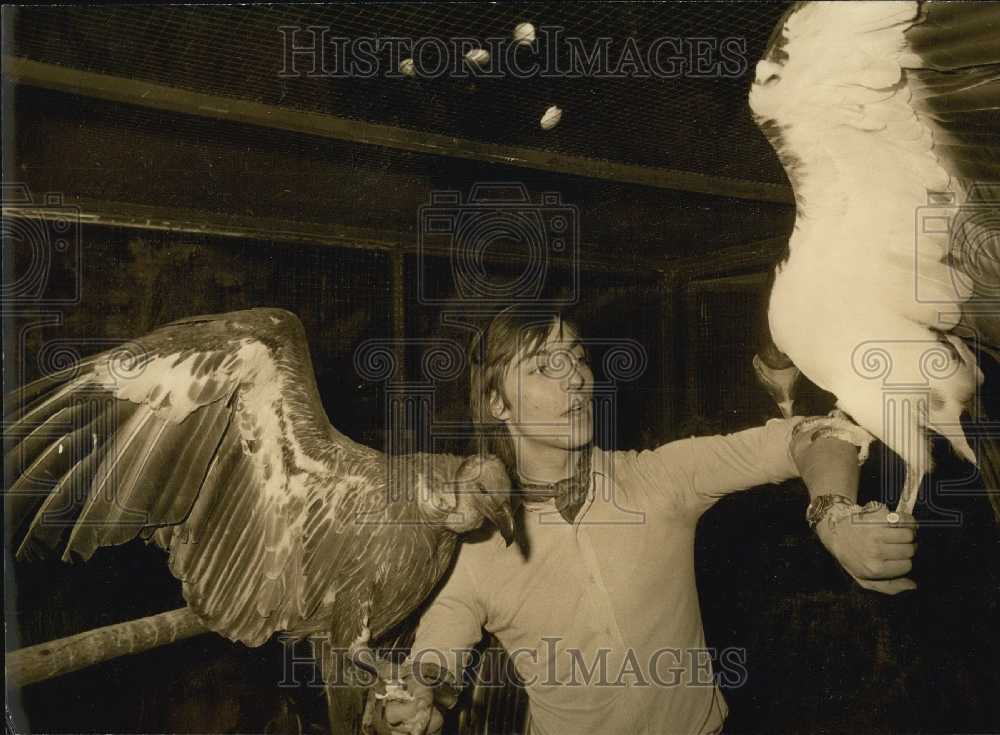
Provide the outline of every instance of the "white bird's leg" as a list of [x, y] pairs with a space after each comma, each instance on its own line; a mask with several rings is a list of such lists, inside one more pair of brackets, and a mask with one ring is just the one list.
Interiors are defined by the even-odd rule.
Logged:
[[918, 498], [919, 490], [924, 476], [930, 472], [932, 466], [931, 455], [931, 443], [925, 430], [929, 423], [928, 409], [929, 397], [919, 393], [915, 396], [900, 396], [886, 409], [888, 422], [886, 435], [884, 441], [904, 462], [905, 472], [902, 490], [896, 509], [897, 513], [911, 514]]
[[922, 466], [918, 466], [907, 464], [905, 477], [901, 496], [896, 508], [896, 513], [905, 513], [911, 516], [917, 499], [919, 489], [926, 472], [926, 468]]

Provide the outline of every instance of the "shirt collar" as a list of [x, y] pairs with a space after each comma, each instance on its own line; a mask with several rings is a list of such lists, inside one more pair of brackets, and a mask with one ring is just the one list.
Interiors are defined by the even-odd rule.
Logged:
[[[587, 494], [585, 499], [573, 522], [573, 527], [578, 527], [592, 506], [596, 497], [596, 487], [598, 482], [606, 478], [606, 474], [603, 470], [603, 460], [606, 454], [595, 445], [591, 445], [591, 461]], [[547, 525], [557, 524], [562, 525], [567, 525], [566, 521], [555, 508], [555, 500], [553, 498], [542, 501], [523, 501], [524, 508], [527, 513], [538, 514], [539, 523]]]

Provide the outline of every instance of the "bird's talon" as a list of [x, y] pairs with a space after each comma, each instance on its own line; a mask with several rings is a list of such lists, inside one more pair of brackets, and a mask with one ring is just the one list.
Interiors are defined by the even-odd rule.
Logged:
[[380, 700], [393, 701], [402, 701], [406, 702], [413, 701], [414, 698], [412, 694], [408, 692], [402, 682], [398, 681], [390, 681], [385, 683], [385, 693], [382, 694], [376, 693], [375, 698]]

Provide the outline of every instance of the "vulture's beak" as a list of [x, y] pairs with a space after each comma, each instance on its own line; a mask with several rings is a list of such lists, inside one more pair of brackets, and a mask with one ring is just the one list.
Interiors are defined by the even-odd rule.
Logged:
[[496, 526], [508, 547], [513, 542], [515, 533], [515, 523], [514, 516], [509, 498], [504, 498], [502, 502], [492, 506], [485, 514], [487, 518]]

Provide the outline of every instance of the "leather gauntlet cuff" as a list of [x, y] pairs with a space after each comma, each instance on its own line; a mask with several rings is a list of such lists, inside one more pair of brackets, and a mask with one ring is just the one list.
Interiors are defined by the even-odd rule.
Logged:
[[869, 446], [874, 437], [866, 430], [849, 419], [846, 414], [838, 409], [834, 409], [826, 416], [809, 417], [801, 421], [793, 428], [791, 440], [793, 444], [797, 441], [802, 441], [803, 435], [808, 435], [808, 444], [825, 437], [832, 437], [852, 444], [858, 448], [858, 465], [863, 464], [869, 456]]

